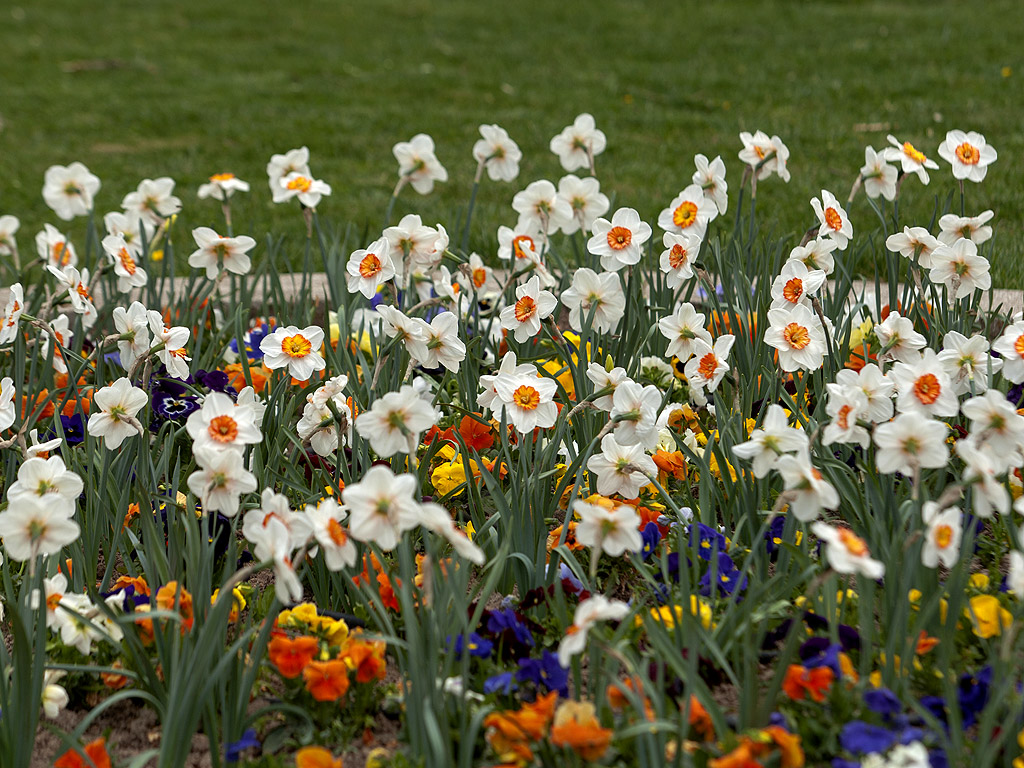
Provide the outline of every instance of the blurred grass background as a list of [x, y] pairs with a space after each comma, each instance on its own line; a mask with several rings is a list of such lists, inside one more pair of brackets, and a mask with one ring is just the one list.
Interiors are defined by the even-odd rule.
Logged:
[[[1019, 159], [1024, 149], [1024, 48], [1024, 11], [1019, 0], [896, 2], [749, 0], [710, 3], [603, 0], [581, 3], [408, 0], [280, 2], [276, 0], [83, 3], [79, 0], [15, 0], [0, 7], [0, 211], [21, 217], [20, 248], [30, 253], [34, 234], [47, 221], [61, 225], [41, 200], [42, 175], [49, 165], [81, 160], [103, 180], [96, 211], [118, 210], [121, 198], [144, 177], [173, 176], [185, 205], [181, 226], [220, 225], [219, 205], [195, 199], [196, 188], [212, 173], [228, 170], [253, 184], [252, 194], [235, 198], [235, 230], [252, 234], [285, 233], [297, 253], [304, 229], [296, 205], [272, 206], [264, 168], [271, 154], [307, 144], [314, 174], [332, 184], [335, 193], [320, 205], [320, 216], [338, 225], [353, 224], [358, 238], [377, 236], [398, 169], [390, 147], [421, 131], [432, 135], [451, 179], [426, 198], [405, 189], [393, 217], [412, 211], [452, 226], [468, 201], [475, 165], [470, 154], [479, 124], [495, 122], [506, 128], [524, 151], [521, 176], [510, 185], [485, 181], [477, 203], [471, 247], [493, 255], [497, 225], [514, 223], [510, 197], [535, 178], [558, 179], [563, 173], [547, 142], [580, 112], [592, 112], [610, 141], [597, 166], [603, 190], [652, 221], [692, 175], [694, 153], [721, 154], [728, 167], [731, 207], [741, 175], [739, 131], [778, 133], [791, 149], [791, 184], [773, 178], [758, 190], [763, 227], [796, 236], [815, 221], [807, 201], [825, 187], [845, 200], [868, 145], [881, 149], [889, 132], [911, 141], [941, 163], [928, 188], [908, 179], [900, 206], [915, 223], [928, 224], [936, 203], [954, 190], [952, 176], [935, 151], [948, 129], [980, 130], [1000, 153], [984, 184], [968, 186], [968, 213], [995, 210], [995, 285], [1024, 287], [1024, 187]], [[877, 229], [877, 219], [861, 196], [849, 213], [860, 234]], [[85, 225], [79, 220], [66, 229], [80, 243]]]

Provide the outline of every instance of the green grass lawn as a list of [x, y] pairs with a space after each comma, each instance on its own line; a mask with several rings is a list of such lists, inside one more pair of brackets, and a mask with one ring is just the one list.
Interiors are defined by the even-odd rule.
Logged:
[[[284, 2], [277, 0], [83, 3], [79, 0], [17, 0], [0, 8], [0, 212], [19, 215], [23, 252], [45, 220], [58, 223], [41, 200], [42, 175], [49, 165], [80, 160], [103, 180], [97, 210], [113, 210], [141, 178], [171, 175], [186, 206], [183, 225], [220, 224], [219, 207], [195, 198], [196, 187], [214, 172], [229, 170], [253, 184], [253, 193], [236, 204], [236, 231], [303, 233], [296, 206], [272, 206], [264, 168], [271, 154], [308, 144], [314, 173], [335, 187], [320, 215], [376, 237], [397, 174], [391, 146], [421, 131], [432, 135], [451, 179], [425, 199], [405, 189], [394, 213], [419, 212], [429, 222], [451, 223], [468, 200], [475, 164], [470, 154], [479, 124], [495, 122], [506, 128], [524, 151], [521, 176], [511, 184], [485, 183], [479, 198], [471, 247], [493, 254], [497, 225], [514, 223], [510, 197], [530, 181], [563, 175], [547, 141], [580, 112], [591, 111], [610, 141], [597, 166], [603, 189], [651, 221], [692, 175], [694, 153], [724, 156], [732, 201], [741, 176], [739, 131], [760, 129], [780, 135], [791, 150], [789, 185], [774, 178], [759, 188], [759, 210], [779, 234], [800, 232], [815, 221], [807, 201], [825, 187], [845, 199], [869, 144], [881, 149], [890, 131], [915, 143], [941, 164], [928, 188], [911, 178], [902, 190], [902, 208], [927, 225], [936, 201], [955, 189], [948, 168], [935, 151], [948, 129], [980, 130], [1000, 153], [985, 182], [968, 188], [968, 214], [992, 208], [996, 213], [995, 283], [1007, 287], [1024, 287], [1024, 195], [1019, 158], [1023, 155], [1024, 19], [1019, 0], [959, 2], [798, 2], [794, 0], [742, 0], [704, 3], [603, 0], [581, 3], [408, 0]], [[878, 222], [862, 196], [849, 211], [856, 229], [875, 230]], [[81, 240], [81, 221], [70, 229]]]

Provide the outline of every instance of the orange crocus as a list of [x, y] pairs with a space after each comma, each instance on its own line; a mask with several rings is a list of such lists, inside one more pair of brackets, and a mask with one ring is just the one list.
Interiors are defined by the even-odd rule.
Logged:
[[295, 762], [296, 768], [342, 768], [342, 762], [341, 758], [334, 758], [331, 752], [325, 748], [318, 746], [308, 746], [300, 749], [295, 756]]
[[349, 687], [348, 668], [344, 661], [336, 659], [327, 661], [310, 661], [302, 671], [306, 688], [316, 701], [336, 701], [344, 696]]
[[311, 661], [319, 649], [319, 641], [313, 636], [302, 636], [292, 639], [285, 636], [276, 636], [271, 641], [268, 647], [268, 656], [281, 675], [288, 679], [297, 678]]
[[820, 667], [809, 669], [797, 664], [793, 664], [788, 667], [782, 686], [786, 694], [792, 699], [797, 701], [802, 700], [807, 696], [817, 702], [823, 702], [835, 678], [834, 672], [828, 667]]
[[84, 752], [84, 757], [78, 750], [72, 749], [65, 752], [54, 761], [54, 768], [111, 768], [111, 761], [105, 745], [105, 738], [100, 737], [82, 747], [80, 752]]

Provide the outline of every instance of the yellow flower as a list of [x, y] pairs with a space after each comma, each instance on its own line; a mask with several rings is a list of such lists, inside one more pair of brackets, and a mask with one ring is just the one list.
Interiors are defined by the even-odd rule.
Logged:
[[[650, 616], [656, 622], [664, 625], [669, 630], [674, 629], [677, 621], [681, 621], [683, 616], [683, 608], [679, 605], [663, 606], [650, 609]], [[642, 626], [643, 621], [641, 616], [637, 616], [634, 623], [638, 626]]]
[[[712, 474], [717, 478], [721, 479], [722, 477], [718, 463], [717, 457], [714, 453], [710, 453], [709, 458], [709, 468]], [[737, 479], [737, 475], [733, 466], [727, 460], [726, 463], [731, 479], [735, 482]]]
[[714, 625], [712, 619], [712, 609], [710, 605], [707, 601], [700, 599], [695, 595], [691, 595], [691, 614], [699, 618], [704, 629], [709, 631]]
[[155, 249], [150, 251], [149, 255], [149, 259], [155, 262], [162, 261], [164, 257], [164, 253], [163, 249]]
[[969, 605], [964, 612], [966, 617], [971, 620], [973, 633], [977, 636], [985, 639], [1001, 635], [1002, 629], [1007, 628], [1012, 624], [1012, 614], [1002, 606], [997, 597], [990, 595], [980, 595], [970, 598]]
[[562, 386], [570, 399], [575, 399], [575, 393], [574, 385], [570, 368], [559, 360], [538, 361], [543, 370], [555, 378]]
[[852, 351], [860, 348], [868, 334], [873, 330], [874, 324], [871, 319], [866, 319], [860, 326], [851, 329], [849, 347]]
[[972, 574], [969, 578], [969, 586], [982, 590], [988, 589], [990, 582], [989, 575], [980, 572]]
[[[466, 482], [466, 473], [464, 465], [461, 461], [441, 463], [431, 474], [431, 483], [436, 491], [441, 495], [447, 495]], [[454, 495], [459, 496], [464, 492], [464, 488], [460, 488]]]
[[296, 623], [310, 624], [317, 623], [318, 617], [316, 606], [312, 603], [307, 602], [295, 606], [289, 610], [282, 611], [278, 617], [278, 624], [298, 624]]
[[[243, 593], [239, 586], [232, 589], [233, 604], [229, 614], [229, 622], [233, 622], [237, 621], [240, 611], [246, 607], [247, 602]], [[219, 589], [216, 589], [211, 596], [211, 606], [215, 604], [219, 595]]]
[[468, 521], [465, 527], [465, 531], [467, 538], [471, 541], [473, 540], [476, 533], [475, 527], [472, 521]]

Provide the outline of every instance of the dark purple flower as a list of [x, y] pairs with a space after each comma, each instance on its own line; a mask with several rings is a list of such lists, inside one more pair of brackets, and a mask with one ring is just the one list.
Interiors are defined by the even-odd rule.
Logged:
[[159, 390], [153, 395], [152, 404], [155, 418], [154, 422], [157, 429], [163, 421], [170, 421], [181, 422], [190, 414], [200, 407], [195, 397], [187, 395], [175, 395]]
[[82, 443], [85, 438], [85, 431], [82, 414], [77, 412], [70, 416], [61, 415], [60, 420], [65, 440], [68, 445], [74, 445]]
[[230, 380], [228, 376], [225, 372], [218, 370], [211, 371], [199, 370], [194, 375], [195, 382], [209, 390], [228, 394], [232, 396], [236, 394], [234, 388], [230, 386]]
[[842, 647], [838, 644], [830, 644], [827, 638], [816, 637], [810, 639], [800, 646], [799, 652], [804, 666], [808, 668], [828, 667], [832, 670], [838, 680], [842, 678], [842, 671], [839, 658]]
[[513, 609], [507, 608], [499, 610], [491, 611], [487, 619], [487, 630], [496, 635], [507, 631], [511, 632], [516, 642], [526, 646], [532, 647], [535, 643], [533, 636], [526, 624], [521, 620]]
[[958, 686], [958, 701], [961, 712], [963, 728], [968, 728], [976, 722], [977, 716], [984, 708], [988, 702], [989, 690], [993, 669], [989, 666], [985, 666], [974, 675], [966, 674], [961, 677]]

